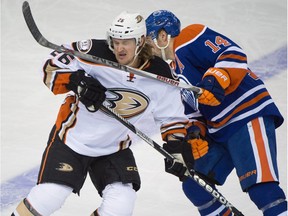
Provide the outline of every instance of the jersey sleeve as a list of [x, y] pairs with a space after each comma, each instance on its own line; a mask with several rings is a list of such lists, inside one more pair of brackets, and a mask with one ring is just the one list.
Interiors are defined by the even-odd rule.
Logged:
[[184, 112], [184, 107], [181, 101], [180, 93], [179, 89], [172, 86], [167, 85], [162, 87], [166, 90], [164, 94], [162, 91], [161, 97], [157, 102], [157, 107], [153, 113], [156, 124], [160, 126], [161, 135], [163, 140], [166, 141], [169, 135], [174, 135], [175, 137], [182, 138], [186, 135], [186, 126], [188, 123], [188, 119]]
[[[181, 101], [180, 89], [163, 83], [159, 83], [159, 88], [156, 95], [154, 94], [156, 103], [155, 108], [153, 112], [154, 119], [156, 124], [160, 127], [161, 134], [164, 141], [166, 141], [169, 135], [174, 135], [180, 138], [186, 136], [186, 126], [188, 122], [188, 119], [185, 114], [183, 105]], [[173, 72], [168, 64], [164, 60], [160, 58], [155, 56], [150, 62], [147, 67], [144, 68], [145, 71], [172, 79], [175, 79], [175, 76], [173, 76]]]
[[[69, 92], [70, 90], [66, 88], [66, 86], [69, 82], [69, 78], [71, 74], [72, 73], [80, 69], [81, 69], [78, 62], [75, 58], [74, 56], [63, 53], [56, 51], [52, 51], [49, 55], [44, 62], [42, 69], [41, 67], [41, 72], [44, 84], [55, 94], [61, 94]], [[69, 45], [62, 45], [70, 49], [73, 49], [73, 47]]]
[[208, 69], [212, 67], [221, 68], [225, 68], [228, 73], [231, 80], [231, 86], [226, 90], [226, 94], [233, 92], [239, 85], [249, 71], [247, 64], [247, 57], [241, 47], [227, 37], [203, 25], [197, 24], [193, 24], [183, 29], [180, 34], [175, 40], [176, 66], [176, 71], [180, 79], [181, 80], [189, 84], [197, 85], [201, 81], [203, 76]]

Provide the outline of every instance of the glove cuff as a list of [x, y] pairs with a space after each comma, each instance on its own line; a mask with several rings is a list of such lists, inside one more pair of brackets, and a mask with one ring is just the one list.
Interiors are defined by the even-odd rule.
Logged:
[[69, 83], [66, 85], [67, 89], [71, 90], [77, 94], [79, 93], [78, 88], [79, 84], [85, 75], [85, 72], [83, 70], [79, 70], [75, 72], [72, 72], [69, 78]]
[[207, 129], [204, 123], [200, 121], [196, 121], [198, 120], [190, 122], [189, 122], [187, 126], [187, 135], [185, 138], [187, 139], [188, 134], [192, 132], [193, 134], [194, 130], [200, 131], [200, 134], [199, 135], [205, 138]]
[[213, 76], [224, 90], [225, 89], [230, 85], [230, 78], [229, 74], [225, 69], [221, 68], [209, 68], [205, 73], [202, 79], [202, 81], [205, 77], [209, 76]]
[[182, 142], [180, 141], [174, 140], [170, 140], [172, 141], [167, 141], [167, 143], [165, 144], [163, 144], [163, 149], [170, 153], [171, 154], [180, 153], [181, 155], [182, 151]]

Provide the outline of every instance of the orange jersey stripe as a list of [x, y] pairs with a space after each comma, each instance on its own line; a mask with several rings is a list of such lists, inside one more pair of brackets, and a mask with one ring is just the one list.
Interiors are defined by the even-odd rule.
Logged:
[[[56, 135], [59, 135], [60, 139], [62, 139], [65, 144], [65, 137], [67, 133], [68, 129], [74, 126], [76, 121], [76, 117], [74, 116], [73, 116], [72, 120], [68, 118], [75, 113], [74, 112], [70, 112], [73, 107], [71, 104], [75, 104], [75, 96], [68, 96], [66, 99], [64, 105], [63, 103], [60, 109], [61, 109], [57, 117], [56, 123], [56, 127], [52, 138], [46, 149], [45, 154], [43, 158], [43, 162], [39, 174], [38, 182], [41, 182], [42, 180], [43, 173], [45, 168], [48, 155], [53, 142], [54, 142]], [[76, 107], [75, 114], [79, 108], [76, 106], [73, 106]]]
[[269, 168], [270, 167], [269, 165], [264, 142], [262, 135], [260, 124], [258, 119], [255, 119], [251, 121], [252, 123], [253, 130], [255, 134], [255, 140], [259, 156], [261, 168], [262, 170], [262, 182], [274, 181], [274, 179]]
[[56, 124], [56, 129], [61, 140], [65, 143], [67, 131], [75, 125], [77, 119], [76, 118], [76, 114], [79, 108], [77, 107], [78, 101], [76, 101], [76, 96], [72, 95], [65, 98], [65, 102], [62, 104], [59, 112], [57, 117]]
[[233, 54], [225, 54], [227, 55], [224, 54], [222, 55], [218, 58], [218, 60], [222, 60], [228, 58], [236, 59], [239, 60], [243, 61], [247, 61], [247, 57]]
[[186, 128], [187, 123], [188, 125], [188, 121], [184, 122], [176, 122], [169, 124], [166, 125], [161, 127], [161, 135], [163, 140], [166, 140], [167, 136], [173, 134], [183, 134], [185, 137], [187, 133]]
[[69, 78], [71, 73], [68, 68], [67, 71], [68, 72], [57, 72], [57, 70], [62, 69], [53, 64], [51, 60], [48, 60], [45, 64], [43, 68], [44, 75], [43, 80], [43, 81], [48, 88], [55, 94], [61, 94], [66, 93], [69, 91], [66, 87], [66, 84], [70, 83], [69, 82]]
[[39, 173], [38, 182], [39, 184], [42, 180], [44, 170], [46, 165], [47, 159], [49, 152], [50, 149], [57, 133], [56, 134], [57, 130], [55, 130], [52, 138], [46, 149], [45, 154], [43, 158], [43, 162], [42, 162], [40, 171]]
[[255, 104], [265, 97], [270, 95], [269, 94], [266, 90], [265, 92], [264, 92], [260, 94], [256, 97], [245, 103], [244, 103], [238, 107], [229, 115], [221, 121], [216, 123], [209, 121], [208, 122], [209, 125], [215, 128], [217, 128], [223, 126], [225, 124], [230, 120], [232, 116], [236, 115], [236, 113], [240, 112], [248, 107], [253, 106], [251, 105]]
[[166, 131], [166, 132], [161, 134], [163, 140], [166, 140], [166, 138], [168, 135], [175, 134], [181, 134], [186, 135], [186, 129], [175, 129], [177, 130], [172, 130]]

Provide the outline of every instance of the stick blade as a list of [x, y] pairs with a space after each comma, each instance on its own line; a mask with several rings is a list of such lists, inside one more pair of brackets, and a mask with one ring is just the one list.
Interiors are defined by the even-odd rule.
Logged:
[[47, 41], [43, 36], [39, 30], [32, 15], [31, 9], [29, 3], [26, 1], [24, 1], [22, 7], [22, 11], [26, 24], [35, 40], [41, 45], [47, 47]]

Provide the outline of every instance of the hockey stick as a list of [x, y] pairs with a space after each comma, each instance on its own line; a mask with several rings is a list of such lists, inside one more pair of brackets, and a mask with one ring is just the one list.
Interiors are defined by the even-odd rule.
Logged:
[[[116, 68], [124, 71], [129, 73], [133, 73], [142, 76], [158, 80], [169, 84], [175, 86], [189, 90], [193, 91], [197, 94], [201, 94], [201, 89], [197, 87], [183, 83], [181, 83], [175, 80], [160, 76], [152, 74], [126, 66], [121, 65], [118, 63], [114, 62], [94, 56], [86, 54], [59, 46], [52, 43], [45, 39], [39, 30], [33, 18], [29, 4], [26, 0], [22, 7], [24, 17], [27, 25], [30, 31], [37, 42], [41, 45], [48, 48], [84, 59], [95, 63], [102, 64]], [[112, 109], [107, 106], [103, 104], [101, 107], [102, 110], [112, 115], [117, 120], [159, 152], [166, 158], [173, 161], [175, 158], [161, 147], [161, 146], [142, 132]], [[190, 170], [190, 177], [195, 181], [222, 204], [231, 210], [235, 214], [233, 215], [242, 216], [243, 214], [232, 205], [226, 198], [213, 188], [204, 180], [197, 175], [194, 170]]]
[[83, 53], [57, 45], [48, 41], [41, 33], [38, 28], [36, 24], [32, 15], [30, 7], [28, 2], [24, 0], [22, 7], [23, 14], [27, 25], [31, 33], [37, 42], [44, 47], [53, 49], [59, 52], [61, 52], [81, 58], [91, 62], [108, 66], [124, 71], [128, 73], [131, 73], [148, 78], [151, 78], [168, 84], [189, 90], [193, 91], [196, 95], [200, 95], [202, 92], [201, 88], [191, 85], [172, 79], [158, 75], [150, 73], [145, 72], [141, 70], [136, 69], [129, 66], [119, 64], [119, 63], [115, 62], [95, 56]]
[[[160, 153], [167, 159], [171, 161], [175, 160], [174, 156], [167, 152], [162, 146], [157, 143], [147, 135], [145, 134], [124, 118], [114, 110], [107, 106], [103, 104], [102, 103], [101, 109], [105, 112], [110, 114], [117, 120], [125, 126], [143, 140], [155, 149]], [[215, 189], [213, 188], [203, 179], [192, 169], [193, 170], [189, 170], [189, 177], [191, 178], [202, 187], [222, 204], [228, 208], [232, 211], [234, 215], [239, 216], [245, 216], [235, 207], [220, 193]]]

